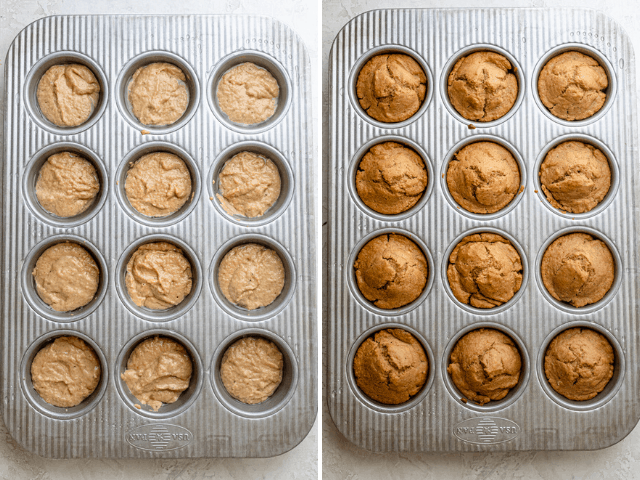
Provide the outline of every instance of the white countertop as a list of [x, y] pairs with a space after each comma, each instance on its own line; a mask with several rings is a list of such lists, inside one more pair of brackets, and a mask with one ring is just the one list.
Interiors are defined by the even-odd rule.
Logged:
[[[318, 427], [317, 422], [303, 442], [291, 451], [278, 457], [263, 459], [216, 459], [154, 460], [122, 459], [50, 460], [33, 455], [16, 444], [6, 430], [4, 424], [0, 421], [0, 479], [19, 480], [131, 479], [140, 480], [197, 480], [201, 479], [234, 480], [277, 478], [282, 479], [316, 479], [318, 475]], [[300, 36], [305, 43], [311, 59], [314, 95], [319, 92], [320, 76], [318, 69], [318, 11], [316, 1], [292, 0], [268, 2], [261, 0], [226, 0], [222, 1], [192, 0], [112, 0], [108, 2], [97, 0], [0, 0], [0, 62], [3, 68], [7, 51], [13, 39], [25, 26], [41, 17], [60, 14], [251, 14], [271, 16], [292, 27]], [[0, 78], [0, 97], [4, 102], [4, 72]], [[314, 126], [318, 122], [319, 112], [314, 101]], [[4, 120], [0, 117], [0, 132], [4, 132]]]
[[[359, 448], [347, 441], [337, 430], [330, 418], [324, 399], [322, 433], [323, 455], [323, 478], [329, 480], [383, 479], [460, 480], [534, 479], [573, 480], [635, 479], [640, 477], [640, 426], [636, 427], [630, 435], [615, 446], [600, 451], [584, 452], [537, 452], [449, 454], [375, 454]], [[366, 11], [381, 8], [514, 7], [573, 7], [598, 9], [619, 22], [630, 36], [636, 49], [636, 55], [640, 54], [640, 3], [628, 0], [485, 0], [481, 2], [468, 0], [324, 0], [322, 40], [323, 90], [327, 91], [327, 64], [330, 49], [334, 38], [344, 24], [357, 15]], [[323, 98], [323, 130], [327, 133], [328, 97]], [[323, 139], [323, 156], [327, 152], [325, 135]], [[323, 207], [323, 225], [326, 220], [326, 213]]]

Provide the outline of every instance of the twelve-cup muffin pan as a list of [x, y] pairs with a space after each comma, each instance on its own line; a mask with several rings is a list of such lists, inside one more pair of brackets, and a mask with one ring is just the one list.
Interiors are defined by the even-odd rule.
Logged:
[[[2, 416], [12, 436], [29, 451], [48, 457], [261, 457], [280, 454], [296, 446], [310, 430], [317, 412], [317, 376], [314, 170], [309, 57], [295, 32], [273, 19], [248, 16], [115, 16], [60, 16], [43, 18], [26, 27], [10, 46], [5, 65], [6, 78], [5, 143], [3, 147], [2, 326]], [[43, 345], [61, 335], [75, 335], [85, 340], [97, 353], [103, 371], [100, 382], [94, 393], [75, 408], [57, 408], [43, 401], [31, 384], [30, 363]], [[194, 364], [190, 386], [175, 403], [163, 405], [157, 413], [134, 398], [120, 377], [135, 346], [155, 334], [173, 338], [185, 347]], [[124, 283], [127, 261], [139, 245], [164, 240], [180, 247], [192, 265], [193, 289], [180, 305], [161, 311], [138, 307], [130, 300]], [[31, 272], [41, 252], [64, 240], [84, 245], [101, 269], [98, 292], [89, 304], [73, 312], [55, 312], [37, 295]], [[220, 293], [216, 280], [219, 261], [230, 248], [250, 241], [274, 248], [284, 263], [286, 278], [283, 292], [269, 307], [248, 311], [228, 302]], [[173, 152], [185, 161], [192, 179], [193, 195], [182, 209], [165, 218], [146, 218], [130, 206], [123, 189], [128, 167], [143, 155], [157, 151]], [[215, 179], [225, 161], [243, 149], [272, 157], [283, 179], [280, 200], [262, 217], [254, 219], [230, 216], [217, 205]], [[283, 381], [274, 394], [262, 404], [246, 405], [232, 398], [223, 387], [218, 372], [225, 349], [234, 341], [246, 335], [261, 335], [277, 344], [284, 357]], [[56, 218], [41, 207], [34, 192], [39, 169], [51, 154], [68, 150], [84, 156], [95, 166], [102, 188], [94, 204], [82, 214], [69, 219]], [[35, 93], [40, 76], [52, 65], [78, 62], [90, 68], [101, 85], [100, 100], [88, 121], [75, 128], [60, 128], [45, 120], [38, 107]], [[157, 127], [141, 125], [131, 113], [127, 97], [128, 82], [137, 68], [158, 61], [173, 63], [184, 71], [190, 96], [186, 113], [173, 125]], [[278, 80], [280, 91], [277, 110], [271, 119], [254, 126], [232, 124], [219, 110], [215, 95], [218, 80], [229, 68], [249, 60], [266, 69]]]
[[[637, 299], [640, 293], [636, 276], [638, 227], [637, 212], [638, 159], [635, 60], [632, 45], [618, 24], [598, 12], [576, 9], [398, 9], [369, 11], [351, 20], [335, 38], [329, 61], [330, 101], [328, 169], [328, 252], [326, 260], [328, 319], [328, 406], [337, 428], [353, 443], [373, 451], [463, 451], [595, 449], [611, 445], [628, 435], [640, 417], [637, 389], [640, 370]], [[449, 287], [446, 275], [449, 254], [464, 235], [489, 231], [508, 238], [519, 252], [523, 263], [523, 284], [515, 298], [500, 307], [483, 311], [457, 302]], [[424, 345], [429, 362], [428, 380], [420, 392], [404, 404], [392, 406], [375, 402], [358, 389], [353, 372], [353, 359], [359, 344], [381, 328], [406, 328]], [[543, 286], [539, 272], [543, 252], [556, 237], [575, 231], [587, 232], [607, 243], [615, 260], [614, 286], [600, 302], [578, 309], [552, 299]], [[363, 245], [375, 236], [395, 232], [403, 234], [419, 244], [429, 263], [429, 280], [421, 296], [409, 305], [395, 310], [381, 310], [365, 299], [356, 285], [353, 263]], [[497, 142], [510, 150], [521, 168], [521, 192], [507, 207], [494, 215], [474, 215], [459, 208], [449, 193], [444, 178], [448, 161], [463, 145], [480, 140]], [[464, 399], [446, 372], [452, 348], [463, 334], [480, 327], [496, 328], [511, 337], [521, 351], [522, 369], [519, 384], [503, 399], [480, 406]], [[611, 191], [598, 207], [587, 214], [564, 214], [550, 206], [540, 189], [538, 167], [549, 149], [570, 138], [598, 146], [610, 161], [612, 176]], [[424, 159], [430, 177], [425, 195], [412, 209], [400, 215], [380, 215], [365, 206], [354, 189], [358, 162], [371, 146], [391, 139], [415, 149]], [[615, 349], [615, 373], [605, 389], [591, 401], [575, 402], [558, 395], [549, 385], [543, 370], [544, 353], [552, 338], [571, 326], [585, 326], [601, 332]], [[519, 82], [519, 94], [512, 110], [500, 119], [484, 124], [463, 119], [449, 103], [446, 84], [451, 68], [461, 56], [489, 49], [510, 58]], [[385, 124], [370, 118], [358, 103], [355, 86], [359, 70], [374, 55], [393, 52], [409, 54], [423, 67], [428, 79], [426, 98], [418, 113], [403, 122]], [[597, 58], [609, 77], [606, 103], [595, 116], [581, 121], [567, 122], [550, 115], [537, 96], [537, 77], [547, 60], [566, 50], [577, 50]]]

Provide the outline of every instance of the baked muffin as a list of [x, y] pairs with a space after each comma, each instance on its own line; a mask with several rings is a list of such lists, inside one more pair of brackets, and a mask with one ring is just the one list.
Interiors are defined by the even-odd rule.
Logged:
[[448, 165], [446, 179], [448, 188], [455, 201], [463, 208], [470, 212], [480, 214], [489, 214], [497, 212], [508, 205], [518, 193], [521, 179], [518, 165], [512, 154], [505, 148], [497, 143], [489, 142], [476, 142], [466, 146], [456, 153]]
[[427, 78], [419, 63], [409, 56], [404, 54], [382, 54], [371, 58], [365, 65], [359, 73], [356, 86], [356, 91], [361, 107], [374, 119], [385, 123], [401, 122], [413, 116], [419, 109], [425, 99]]
[[515, 103], [518, 93], [518, 83], [517, 78], [513, 71], [513, 67], [507, 58], [500, 54], [488, 51], [478, 51], [458, 60], [449, 75], [448, 82], [448, 95], [453, 106], [460, 115], [469, 120], [483, 122], [488, 122], [499, 119], [509, 112]]
[[386, 329], [377, 332], [361, 344], [356, 353], [353, 366], [357, 385], [365, 394], [374, 400], [384, 404], [395, 405], [406, 402], [420, 391], [427, 379], [428, 363], [424, 349], [418, 340], [410, 333], [402, 329]]
[[613, 284], [615, 272], [615, 265], [612, 253], [604, 242], [585, 233], [571, 233], [560, 237], [550, 244], [543, 256], [541, 264], [541, 275], [545, 287], [556, 300], [569, 303], [575, 307], [583, 307], [601, 300], [607, 293]]
[[465, 397], [481, 405], [485, 404], [492, 400], [501, 400], [518, 384], [522, 365], [520, 352], [512, 339], [503, 333], [494, 329], [481, 328], [468, 333], [458, 340], [452, 351], [447, 371], [455, 385]]
[[359, 196], [368, 207], [379, 213], [391, 215], [401, 213], [413, 207], [422, 197], [427, 186], [428, 180], [427, 171], [423, 159], [412, 149], [395, 142], [385, 142], [374, 146], [367, 152], [360, 162], [356, 176], [356, 189]]
[[553, 339], [546, 352], [544, 363], [545, 374], [552, 388], [558, 393], [571, 400], [582, 401], [591, 399], [598, 395], [606, 386], [612, 377], [614, 370], [614, 351], [608, 340], [601, 334], [591, 329], [578, 327], [565, 330]]
[[523, 266], [519, 253], [507, 239], [499, 235], [491, 233], [480, 233], [464, 237], [453, 250], [449, 258], [447, 273], [448, 282], [455, 297], [460, 302], [477, 308], [490, 309], [501, 305], [512, 299], [521, 287], [523, 278]]
[[426, 286], [428, 274], [427, 262], [423, 252], [414, 242], [402, 235], [393, 233], [379, 236], [368, 242], [360, 251], [354, 265], [358, 288], [367, 300], [371, 301], [377, 308], [388, 309], [399, 308], [412, 302], [418, 298]]
[[611, 183], [611, 172], [609, 163], [605, 155], [597, 148], [591, 145], [576, 141], [568, 141], [561, 144], [549, 151], [541, 165], [539, 174], [543, 192], [552, 206], [564, 212], [575, 213], [584, 213], [592, 210], [602, 201], [609, 191]]
[[540, 99], [544, 105], [554, 116], [569, 121], [582, 120], [592, 116], [600, 110], [605, 103], [607, 95], [604, 90], [608, 88], [608, 78], [606, 72], [594, 58], [576, 51], [568, 51], [549, 60], [542, 70], [538, 79], [538, 91]]

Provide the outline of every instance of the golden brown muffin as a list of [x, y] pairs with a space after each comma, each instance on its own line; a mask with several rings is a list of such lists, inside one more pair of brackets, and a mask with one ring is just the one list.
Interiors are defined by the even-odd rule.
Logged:
[[384, 54], [375, 56], [368, 61], [359, 73], [356, 88], [357, 95], [361, 106], [372, 118], [382, 122], [400, 122], [409, 118], [417, 112], [425, 98], [427, 78], [419, 63], [409, 56], [402, 54]]
[[368, 207], [379, 213], [386, 214], [399, 214], [411, 208], [420, 200], [427, 186], [427, 171], [423, 159], [412, 149], [394, 142], [385, 142], [374, 146], [367, 152], [360, 162], [356, 176], [356, 187], [358, 195]]
[[220, 376], [225, 388], [232, 397], [246, 404], [257, 404], [265, 401], [276, 391], [283, 378], [283, 355], [274, 343], [266, 339], [258, 337], [246, 337], [238, 340], [228, 347], [223, 356], [220, 368]]
[[32, 274], [35, 280], [37, 293], [42, 300], [54, 310], [62, 312], [73, 311], [90, 303], [94, 298], [99, 286], [100, 271], [95, 261], [85, 248], [73, 242], [63, 242], [55, 245], [44, 251], [37, 261]]
[[570, 51], [561, 54], [549, 60], [542, 70], [538, 79], [538, 93], [543, 104], [554, 116], [569, 121], [582, 120], [592, 116], [600, 110], [604, 104], [607, 96], [604, 91], [608, 86], [608, 78], [606, 72], [594, 58], [576, 51]]
[[515, 103], [518, 93], [518, 83], [517, 78], [513, 71], [513, 67], [507, 58], [500, 54], [488, 51], [480, 51], [461, 58], [457, 61], [448, 78], [448, 93], [451, 103], [461, 116], [469, 120], [487, 122], [499, 119], [509, 112]]
[[420, 247], [403, 235], [391, 233], [379, 236], [368, 242], [360, 251], [354, 264], [358, 288], [366, 299], [374, 303], [378, 308], [387, 309], [399, 308], [412, 302], [418, 298], [426, 286], [428, 275], [428, 268], [426, 259]]
[[552, 388], [558, 393], [571, 400], [582, 401], [591, 399], [598, 395], [606, 386], [612, 377], [614, 370], [614, 351], [608, 340], [601, 334], [591, 329], [578, 327], [565, 330], [553, 339], [546, 352], [544, 367], [546, 376]]
[[181, 118], [188, 106], [189, 100], [189, 90], [186, 84], [186, 76], [180, 68], [170, 63], [158, 62], [147, 65], [136, 70], [128, 88], [128, 98], [134, 115], [143, 125], [171, 125]]
[[86, 122], [93, 112], [99, 101], [100, 85], [91, 70], [82, 64], [71, 64], [69, 65], [57, 65], [50, 67], [39, 81], [36, 94], [39, 108], [45, 117], [51, 122], [60, 127], [73, 127], [78, 126]]
[[449, 263], [447, 271], [448, 282], [455, 297], [461, 302], [477, 308], [490, 309], [501, 305], [512, 299], [521, 287], [523, 278], [523, 267], [520, 255], [510, 242], [502, 236], [491, 233], [480, 233], [464, 237], [453, 250], [449, 258]]
[[600, 301], [607, 293], [613, 284], [615, 271], [615, 263], [611, 252], [604, 242], [585, 233], [571, 233], [560, 237], [550, 244], [543, 256], [541, 266], [541, 274], [544, 285], [550, 294], [557, 300], [569, 303], [575, 307], [582, 307]]
[[40, 169], [35, 189], [38, 201], [43, 208], [49, 212], [60, 217], [66, 218], [75, 216], [87, 210], [93, 202], [100, 189], [100, 184], [94, 166], [84, 158], [70, 152], [62, 152], [50, 156]]
[[552, 205], [561, 211], [573, 213], [584, 213], [593, 209], [602, 201], [609, 191], [611, 182], [611, 172], [609, 163], [606, 156], [597, 148], [591, 145], [576, 141], [568, 141], [561, 144], [549, 151], [541, 165], [539, 174], [543, 192]]
[[473, 213], [484, 214], [489, 214], [497, 212], [509, 204], [519, 192], [521, 178], [518, 164], [510, 152], [501, 145], [491, 142], [477, 142], [467, 145], [455, 154], [447, 169], [447, 186], [454, 199], [462, 208]]
[[57, 338], [38, 351], [31, 365], [31, 375], [33, 386], [44, 401], [54, 406], [67, 408], [76, 406], [92, 394], [98, 385], [101, 375], [101, 369], [98, 357], [93, 349], [82, 339], [72, 336], [64, 336]]
[[121, 379], [125, 382], [131, 393], [135, 397], [143, 404], [148, 404], [154, 411], [158, 411], [163, 404], [174, 403], [189, 386], [193, 368], [191, 359], [185, 348], [177, 342], [169, 338], [157, 336], [145, 340], [135, 347], [128, 360], [125, 372], [121, 374]]
[[460, 338], [452, 351], [449, 365], [447, 369], [455, 385], [465, 397], [481, 405], [485, 404], [492, 400], [502, 400], [518, 383], [522, 366], [520, 352], [511, 338], [499, 331], [494, 329], [481, 328], [472, 331]]
[[420, 391], [427, 379], [428, 365], [427, 357], [421, 344], [413, 335], [402, 329], [385, 329], [375, 333], [374, 337], [367, 338], [359, 347], [354, 358], [354, 372], [358, 387], [369, 397], [376, 401], [384, 404], [395, 405], [406, 402]]

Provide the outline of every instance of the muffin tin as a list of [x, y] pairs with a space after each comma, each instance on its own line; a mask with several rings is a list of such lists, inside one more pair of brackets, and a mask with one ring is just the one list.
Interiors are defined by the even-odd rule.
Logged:
[[[635, 60], [632, 45], [620, 26], [599, 12], [576, 9], [409, 9], [370, 11], [351, 20], [335, 38], [329, 61], [330, 97], [328, 183], [328, 255], [326, 259], [328, 328], [327, 402], [335, 425], [351, 442], [373, 451], [469, 451], [593, 449], [608, 447], [628, 435], [640, 417], [637, 389], [640, 370], [637, 298], [640, 292], [636, 276], [638, 227], [637, 212], [638, 159]], [[477, 232], [495, 232], [511, 240], [522, 257], [524, 278], [520, 291], [512, 300], [497, 308], [482, 310], [463, 305], [451, 294], [446, 275], [449, 254], [462, 237]], [[430, 363], [426, 386], [407, 403], [395, 406], [375, 403], [358, 389], [353, 373], [353, 357], [361, 342], [381, 328], [406, 328], [424, 344]], [[575, 231], [587, 232], [607, 242], [617, 264], [613, 289], [599, 302], [579, 310], [552, 300], [539, 279], [539, 264], [547, 245], [559, 235]], [[355, 282], [353, 263], [361, 247], [372, 237], [393, 232], [404, 234], [421, 246], [429, 261], [429, 282], [421, 298], [397, 310], [379, 310], [361, 295]], [[446, 371], [453, 346], [463, 334], [480, 327], [495, 328], [509, 335], [519, 347], [524, 362], [520, 383], [503, 399], [482, 406], [464, 401]], [[499, 213], [483, 216], [461, 211], [446, 188], [446, 163], [464, 144], [476, 141], [495, 141], [511, 149], [521, 169], [522, 187], [517, 197]], [[538, 170], [544, 154], [560, 140], [574, 139], [600, 146], [612, 165], [612, 190], [594, 212], [582, 215], [565, 214], [550, 206], [539, 187]], [[405, 144], [420, 152], [430, 169], [429, 188], [418, 205], [401, 215], [379, 215], [362, 205], [354, 186], [356, 164], [373, 144], [390, 140]], [[556, 394], [547, 384], [542, 365], [546, 348], [555, 335], [574, 326], [588, 326], [606, 335], [616, 354], [615, 374], [603, 392], [588, 402], [572, 402]], [[520, 92], [514, 107], [504, 118], [483, 124], [462, 119], [451, 106], [445, 89], [449, 71], [459, 56], [482, 50], [495, 50], [516, 61]], [[370, 119], [358, 104], [354, 84], [360, 69], [372, 55], [390, 52], [408, 53], [422, 65], [429, 79], [426, 101], [412, 118], [396, 124], [386, 124]], [[580, 122], [565, 122], [550, 115], [537, 96], [537, 76], [546, 60], [571, 48], [598, 58], [609, 76], [608, 101], [594, 117]]]
[[[289, 28], [270, 18], [242, 16], [60, 16], [43, 18], [29, 25], [17, 36], [6, 57], [6, 133], [3, 151], [2, 326], [2, 416], [11, 435], [28, 450], [47, 457], [265, 457], [287, 452], [307, 436], [317, 412], [317, 374], [314, 170], [309, 61], [304, 45]], [[58, 408], [44, 402], [31, 385], [30, 364], [37, 351], [48, 342], [61, 335], [78, 335], [94, 348], [102, 365], [102, 378], [96, 391], [76, 408]], [[158, 334], [173, 338], [186, 348], [194, 364], [190, 386], [174, 404], [163, 405], [157, 413], [134, 398], [120, 377], [132, 350], [144, 339]], [[193, 290], [181, 304], [160, 312], [136, 306], [129, 298], [124, 281], [128, 260], [139, 244], [163, 240], [179, 246], [192, 264]], [[271, 306], [250, 312], [231, 304], [218, 291], [216, 279], [220, 255], [233, 246], [250, 241], [272, 246], [282, 258], [287, 275], [285, 289]], [[282, 196], [263, 218], [253, 220], [228, 215], [216, 204], [214, 178], [223, 162], [238, 146], [272, 156], [283, 178]], [[87, 248], [102, 270], [97, 295], [88, 305], [72, 312], [55, 312], [38, 297], [31, 272], [40, 254], [51, 245], [70, 240]], [[219, 381], [218, 366], [228, 344], [245, 335], [260, 335], [275, 342], [284, 355], [284, 380], [271, 398], [258, 405], [245, 405], [230, 397]], [[192, 176], [193, 196], [179, 211], [165, 218], [148, 218], [131, 208], [124, 191], [127, 170], [140, 156], [155, 151], [169, 151], [184, 159]], [[33, 192], [40, 167], [51, 154], [66, 150], [76, 152], [93, 163], [101, 181], [101, 193], [88, 211], [70, 219], [62, 219], [43, 210]], [[283, 95], [273, 118], [254, 127], [222, 121], [215, 107], [215, 88], [218, 75], [244, 61], [255, 61], [276, 75]], [[52, 65], [71, 62], [83, 63], [93, 71], [101, 85], [101, 98], [89, 120], [77, 128], [60, 128], [48, 122], [38, 109], [35, 90], [42, 74]], [[185, 71], [190, 92], [189, 108], [175, 124], [159, 127], [140, 125], [127, 106], [127, 85], [135, 69], [158, 60], [177, 64]]]

